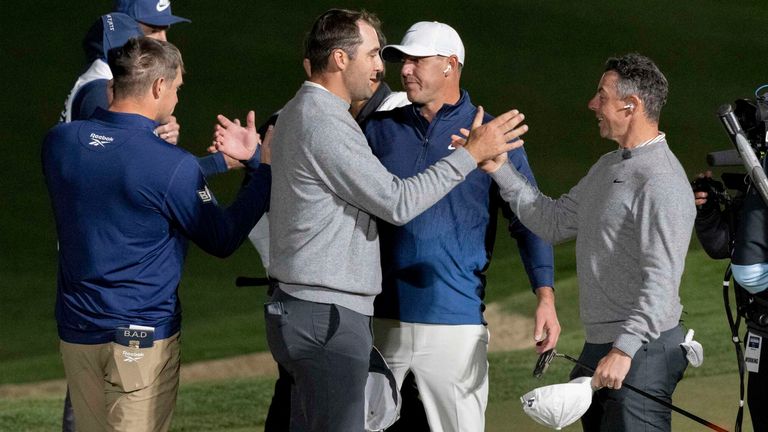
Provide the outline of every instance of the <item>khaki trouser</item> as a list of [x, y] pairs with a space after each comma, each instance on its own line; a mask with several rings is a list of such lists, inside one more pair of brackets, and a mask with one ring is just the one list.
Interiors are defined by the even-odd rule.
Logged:
[[153, 347], [140, 349], [126, 347], [113, 342], [93, 345], [75, 344], [60, 341], [60, 348], [75, 415], [77, 432], [128, 431], [133, 432], [156, 431], [166, 431], [170, 428], [171, 420], [175, 405], [179, 381], [180, 355], [179, 333], [168, 338], [155, 341]]

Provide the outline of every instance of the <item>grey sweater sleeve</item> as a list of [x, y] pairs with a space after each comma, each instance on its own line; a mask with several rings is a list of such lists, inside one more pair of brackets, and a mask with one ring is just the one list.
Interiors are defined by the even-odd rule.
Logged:
[[362, 133], [350, 117], [350, 121], [329, 122], [317, 128], [310, 139], [307, 157], [315, 172], [331, 191], [347, 202], [392, 224], [403, 225], [434, 204], [465, 178], [477, 165], [469, 153], [461, 147], [420, 174], [402, 180], [389, 172], [373, 154]]
[[543, 194], [512, 166], [507, 163], [490, 175], [498, 185], [503, 200], [509, 204], [512, 210], [526, 227], [545, 240], [553, 244], [560, 243], [575, 238], [577, 233], [579, 198], [582, 188], [581, 182], [557, 200], [552, 199]]

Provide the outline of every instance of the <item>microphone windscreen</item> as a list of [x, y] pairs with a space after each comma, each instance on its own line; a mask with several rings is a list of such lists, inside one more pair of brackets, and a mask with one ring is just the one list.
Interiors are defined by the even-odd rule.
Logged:
[[741, 166], [743, 163], [739, 154], [737, 150], [733, 149], [729, 150], [719, 151], [708, 153], [706, 157], [707, 164], [712, 167], [733, 166]]

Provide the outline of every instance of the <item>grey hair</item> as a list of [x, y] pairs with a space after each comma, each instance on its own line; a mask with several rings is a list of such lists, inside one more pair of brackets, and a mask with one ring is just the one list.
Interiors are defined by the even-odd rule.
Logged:
[[660, 116], [661, 109], [666, 102], [668, 93], [668, 80], [653, 61], [649, 58], [637, 53], [631, 53], [617, 58], [609, 58], [605, 64], [605, 72], [611, 71], [616, 72], [619, 76], [617, 83], [617, 93], [620, 98], [625, 98], [631, 95], [636, 95], [643, 101], [646, 116], [650, 120], [658, 123]]

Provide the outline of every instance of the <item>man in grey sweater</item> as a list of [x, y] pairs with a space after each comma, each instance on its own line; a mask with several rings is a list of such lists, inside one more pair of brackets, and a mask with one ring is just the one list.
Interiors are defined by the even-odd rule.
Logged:
[[[599, 388], [582, 422], [585, 431], [623, 431], [670, 430], [671, 410], [622, 388], [624, 381], [668, 401], [688, 364], [680, 345], [685, 334], [679, 323], [682, 309], [678, 292], [695, 216], [692, 193], [683, 169], [658, 128], [660, 111], [667, 98], [667, 80], [651, 60], [638, 54], [608, 59], [596, 93], [587, 106], [596, 113], [601, 136], [619, 143], [619, 148], [601, 157], [580, 182], [566, 194], [555, 200], [543, 195], [509, 164], [500, 164], [504, 155], [483, 165], [499, 185], [503, 197], [526, 226], [544, 239], [557, 243], [576, 238], [577, 267], [580, 295], [580, 314], [586, 330], [586, 342], [579, 360], [596, 369], [592, 386]], [[589, 375], [587, 371], [576, 367], [571, 377]]]
[[484, 125], [479, 125], [483, 112], [481, 108], [465, 149], [453, 153], [417, 176], [402, 180], [388, 172], [372, 153], [360, 128], [348, 111], [351, 102], [369, 98], [378, 72], [383, 68], [377, 34], [378, 19], [369, 13], [344, 10], [330, 10], [319, 17], [307, 37], [305, 58], [309, 58], [312, 75], [283, 109], [274, 130], [273, 190], [275, 197], [270, 204], [270, 275], [280, 282], [265, 310], [268, 343], [275, 359], [293, 378], [291, 431], [359, 431], [364, 429], [364, 391], [372, 342], [370, 326], [374, 297], [380, 292], [381, 274], [376, 217], [394, 224], [404, 224], [432, 205], [458, 184], [484, 160], [488, 160], [522, 145], [521, 139], [510, 143], [526, 131], [522, 114], [512, 110]]

